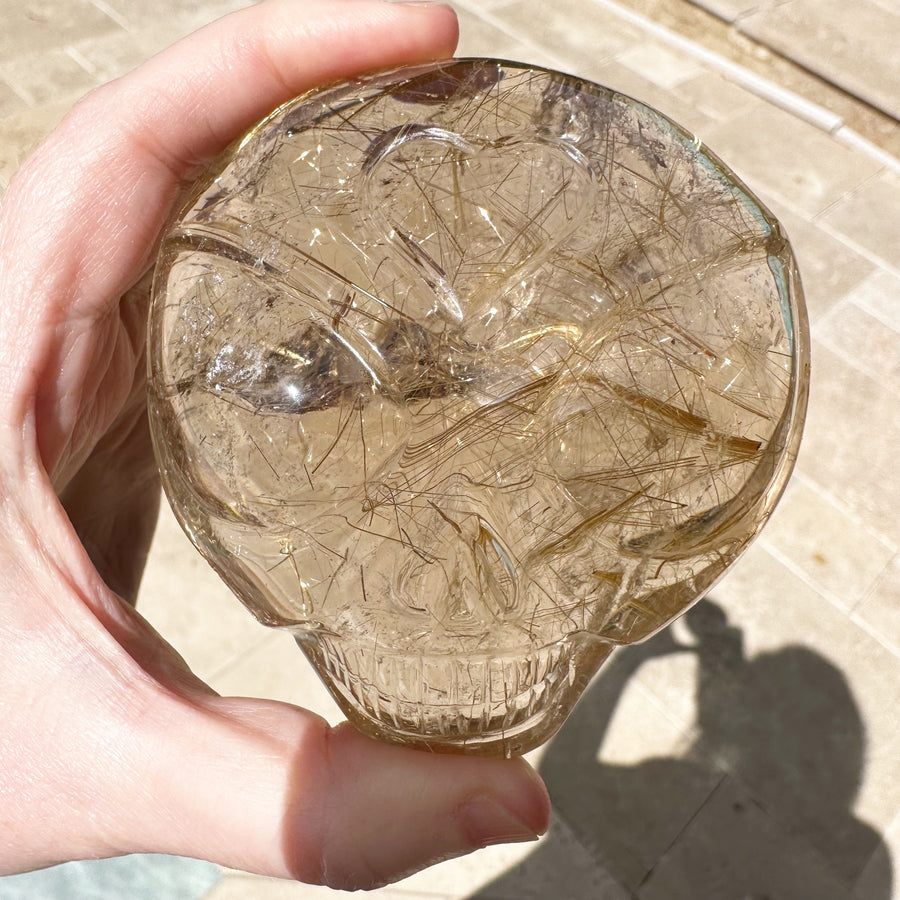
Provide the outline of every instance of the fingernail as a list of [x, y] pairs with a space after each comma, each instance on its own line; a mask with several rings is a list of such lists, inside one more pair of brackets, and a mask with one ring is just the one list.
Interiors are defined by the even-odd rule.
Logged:
[[538, 835], [516, 815], [492, 798], [483, 796], [474, 798], [466, 804], [462, 814], [464, 826], [473, 846], [482, 847], [503, 843], [534, 841], [538, 839]]

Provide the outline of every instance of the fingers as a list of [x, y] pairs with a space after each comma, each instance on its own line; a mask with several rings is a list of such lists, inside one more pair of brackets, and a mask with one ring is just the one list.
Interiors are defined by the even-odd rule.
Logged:
[[[144, 852], [199, 857], [238, 869], [346, 889], [375, 887], [441, 860], [494, 843], [533, 838], [547, 827], [549, 804], [542, 782], [524, 761], [467, 758], [425, 753], [371, 741], [344, 725], [332, 730], [319, 716], [283, 703], [217, 696], [190, 675], [179, 658], [132, 609], [110, 602], [102, 618], [71, 595], [71, 586], [35, 566], [19, 569], [14, 592], [0, 591], [0, 634], [12, 665], [0, 669], [0, 696], [5, 704], [0, 793], [5, 820], [15, 825], [0, 843], [0, 875], [74, 859]], [[4, 543], [0, 540], [0, 561], [7, 562]], [[22, 596], [49, 601], [18, 603]]]
[[[151, 786], [156, 803], [150, 808], [135, 807], [142, 820], [130, 823], [137, 835], [130, 848], [203, 857], [231, 867], [345, 889], [374, 888], [434, 863], [496, 842], [533, 840], [548, 827], [549, 803], [541, 780], [523, 760], [494, 760], [430, 754], [375, 742], [345, 725], [332, 730], [316, 716], [286, 705], [252, 700], [214, 699], [191, 713], [182, 706], [168, 713], [165, 744], [156, 733], [153, 758], [138, 767], [143, 785]], [[191, 797], [189, 805], [173, 805], [172, 798]]]
[[533, 838], [547, 827], [549, 803], [540, 779], [523, 761], [480, 759], [429, 754], [376, 742], [344, 725], [332, 730], [318, 715], [272, 701], [218, 697], [188, 673], [182, 662], [135, 611], [115, 601], [98, 599], [104, 587], [94, 583], [91, 602], [72, 579], [47, 562], [58, 549], [18, 526], [19, 541], [0, 539], [0, 559], [8, 578], [0, 590], [0, 633], [9, 665], [0, 668], [4, 730], [0, 750], [0, 801], [10, 828], [0, 846], [0, 873], [28, 870], [68, 859], [145, 852], [199, 857], [244, 870], [344, 888], [375, 887], [430, 864], [496, 842]]
[[[455, 14], [446, 6], [387, 3], [379, 0], [271, 0], [222, 18], [166, 50], [130, 74], [90, 94], [71, 113], [10, 187], [6, 202], [14, 207], [20, 190], [33, 189], [28, 201], [46, 200], [44, 214], [35, 222], [45, 242], [50, 228], [65, 238], [79, 290], [70, 292], [71, 299], [95, 315], [110, 298], [123, 292], [148, 264], [155, 240], [181, 184], [254, 122], [286, 100], [314, 86], [364, 71], [451, 56], [458, 36]], [[65, 268], [68, 260], [56, 260], [56, 269]]]
[[[370, 887], [432, 862], [496, 841], [527, 838], [546, 828], [548, 801], [539, 779], [523, 762], [435, 756], [378, 744], [344, 727], [332, 731], [317, 717], [287, 705], [217, 698], [192, 681], [172, 652], [100, 580], [32, 464], [37, 459], [61, 484], [70, 483], [70, 506], [109, 540], [74, 476], [114, 425], [127, 420], [142, 343], [118, 299], [148, 265], [165, 219], [185, 179], [265, 112], [308, 87], [360, 71], [447, 56], [456, 42], [456, 21], [449, 9], [361, 0], [269, 0], [212, 25], [82, 102], [13, 181], [0, 212], [0, 356], [4, 361], [0, 439], [18, 520], [0, 546], [15, 577], [1, 592], [0, 634], [13, 665], [0, 672], [0, 696], [13, 700], [4, 718], [4, 766], [0, 767], [0, 794], [4, 811], [22, 826], [13, 845], [0, 845], [0, 867], [42, 865], [72, 856], [144, 851], [200, 856], [239, 868], [347, 887]], [[30, 565], [22, 563], [26, 542], [33, 541]], [[118, 570], [114, 559], [104, 572], [111, 581]]]
[[[136, 146], [153, 154], [179, 177], [226, 146], [238, 134], [281, 103], [306, 90], [359, 72], [449, 57], [455, 49], [458, 34], [455, 14], [447, 6], [388, 3], [377, 0], [273, 0], [221, 20], [153, 59], [123, 86], [122, 125], [132, 134]], [[158, 90], [155, 97], [147, 90], [151, 83]]]
[[[328, 815], [319, 827], [318, 842], [310, 839], [311, 822], [301, 814], [305, 804], [288, 805], [284, 836], [286, 861], [293, 875], [347, 888], [373, 888], [429, 865], [491, 844], [534, 840], [547, 829], [549, 806], [546, 790], [535, 772], [522, 760], [489, 760], [441, 756], [390, 746], [365, 738], [345, 724], [333, 732], [328, 742], [326, 793], [319, 787], [320, 805]], [[298, 801], [309, 788], [300, 772], [294, 793]], [[313, 846], [319, 853], [310, 857]]]
[[[19, 475], [36, 455], [58, 485], [66, 482], [92, 451], [91, 436], [107, 429], [118, 415], [130, 387], [121, 371], [134, 356], [133, 334], [114, 319], [120, 297], [150, 265], [164, 223], [185, 182], [253, 122], [290, 97], [318, 84], [365, 70], [433, 59], [451, 54], [457, 37], [456, 17], [447, 7], [410, 5], [370, 0], [273, 0], [234, 13], [182, 41], [128, 75], [86, 96], [13, 179], [0, 210], [0, 351], [6, 363], [0, 385], [0, 444], [8, 467]], [[30, 440], [25, 459], [19, 460], [21, 434]], [[114, 365], [105, 367], [105, 357], [114, 357]]]

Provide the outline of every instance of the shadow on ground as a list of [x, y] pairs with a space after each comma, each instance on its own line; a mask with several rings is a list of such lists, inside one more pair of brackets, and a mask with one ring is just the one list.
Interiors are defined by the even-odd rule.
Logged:
[[[864, 773], [865, 728], [843, 674], [824, 657], [799, 645], [747, 659], [740, 630], [729, 624], [721, 608], [705, 599], [685, 616], [691, 645], [678, 644], [671, 630], [615, 654], [546, 752], [540, 767], [553, 799], [557, 820], [534, 854], [475, 894], [471, 900], [520, 900], [538, 896], [552, 884], [564, 900], [637, 898], [648, 900], [844, 900], [867, 864], [865, 900], [890, 900], [892, 875], [889, 857], [879, 834], [854, 816], [852, 806]], [[651, 758], [631, 766], [604, 763], [600, 749], [625, 685], [647, 660], [681, 651], [698, 655], [697, 738], [683, 757]]]

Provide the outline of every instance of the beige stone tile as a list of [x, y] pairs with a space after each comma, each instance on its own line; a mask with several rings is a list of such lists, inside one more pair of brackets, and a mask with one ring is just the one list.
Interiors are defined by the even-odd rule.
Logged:
[[[452, 4], [454, 8], [458, 10], [464, 7], [476, 12], [487, 11], [492, 11], [515, 1], [513, 0], [453, 0]], [[403, 0], [391, 0], [391, 2], [403, 2]]]
[[701, 76], [704, 72], [703, 68], [691, 57], [651, 40], [644, 40], [629, 47], [615, 56], [617, 61], [655, 85], [669, 91], [680, 87], [683, 83]]
[[821, 222], [836, 233], [845, 236], [851, 242], [863, 248], [873, 256], [895, 268], [900, 268], [900, 231], [897, 227], [897, 212], [900, 207], [900, 176], [890, 172], [883, 172], [863, 184], [859, 188], [830, 207], [821, 218]]
[[267, 639], [270, 634], [240, 603], [191, 544], [176, 522], [168, 505], [164, 501], [138, 600], [137, 609], [179, 652], [198, 676], [206, 680]]
[[204, 900], [246, 900], [251, 897], [255, 900], [299, 900], [303, 898], [326, 897], [330, 893], [333, 897], [334, 893], [325, 888], [315, 888], [286, 881], [236, 873], [228, 873], [212, 890], [205, 895]]
[[0, 119], [7, 117], [25, 110], [28, 106], [24, 99], [17, 94], [9, 85], [0, 82]]
[[[215, 20], [237, 9], [250, 5], [252, 0], [214, 0], [198, 4], [188, 4], [174, 0], [157, 4], [112, 0], [93, 0], [119, 24], [115, 33], [100, 34], [72, 42], [71, 46], [87, 61], [101, 80], [109, 80], [103, 76], [115, 77], [135, 67], [146, 59]], [[129, 58], [129, 53], [133, 49], [134, 55]]]
[[0, 65], [0, 77], [32, 106], [37, 107], [65, 101], [72, 102], [100, 82], [61, 48], [52, 48], [18, 55]]
[[[683, 728], [674, 722], [662, 702], [637, 679], [650, 668], [672, 660], [658, 637], [642, 647], [622, 649], [606, 664], [542, 758], [539, 769], [546, 783], [556, 811], [578, 840], [618, 882], [634, 890], [713, 791], [723, 774], [714, 766], [693, 764], [687, 759], [692, 740]], [[692, 698], [696, 688], [694, 672], [680, 671], [682, 694]]]
[[893, 549], [851, 514], [847, 508], [816, 490], [815, 486], [798, 477], [790, 483], [784, 497], [762, 533], [760, 543], [812, 585], [848, 611], [854, 608], [868, 592], [894, 553]]
[[880, 576], [857, 609], [856, 614], [863, 622], [900, 656], [900, 555], [896, 555], [883, 570]]
[[192, 30], [196, 30], [211, 22], [237, 11], [256, 4], [261, 0], [204, 0], [204, 2], [189, 6], [182, 4], [181, 11], [182, 21]]
[[883, 270], [876, 270], [847, 293], [846, 300], [855, 304], [895, 331], [900, 332], [900, 277]]
[[[698, 701], [700, 733], [697, 749], [691, 758], [697, 763], [707, 759], [725, 767], [753, 802], [766, 811], [767, 820], [753, 823], [747, 846], [771, 832], [781, 834], [791, 854], [805, 846], [849, 889], [878, 848], [883, 821], [891, 821], [893, 797], [885, 803], [884, 787], [893, 781], [891, 697], [863, 696], [878, 673], [861, 674], [868, 662], [861, 655], [849, 663], [837, 660], [846, 647], [823, 649], [821, 622], [828, 614], [802, 604], [799, 613], [818, 617], [809, 623], [794, 622], [795, 609], [787, 609], [779, 623], [771, 619], [763, 626], [782, 640], [756, 633], [761, 626], [729, 600], [734, 594], [734, 582], [724, 580], [716, 597], [738, 628], [742, 643], [725, 648], [715, 646], [716, 630], [708, 628], [704, 639], [709, 651]], [[783, 571], [755, 554], [754, 582], [780, 584], [783, 588], [782, 606], [798, 605], [796, 583], [786, 580]], [[714, 855], [733, 865], [735, 849], [727, 838]], [[787, 631], [805, 629], [811, 639], [785, 640]], [[760, 589], [740, 600], [760, 606]], [[772, 896], [795, 896], [784, 886]], [[892, 679], [891, 668], [882, 668], [880, 677]], [[772, 862], [783, 865], [784, 859], [774, 855]]]
[[874, 270], [873, 264], [831, 234], [776, 201], [772, 202], [767, 199], [767, 203], [784, 227], [795, 253], [806, 300], [810, 321], [813, 325], [853, 288], [863, 282]]
[[517, 33], [523, 33], [554, 56], [560, 59], [568, 70], [589, 78], [594, 78], [599, 67], [619, 53], [635, 45], [642, 35], [635, 27], [621, 21], [598, 7], [580, 0], [514, 0], [493, 12], [495, 18]]
[[900, 422], [897, 392], [862, 372], [822, 345], [816, 345], [813, 354], [811, 398], [798, 468], [827, 494], [833, 496], [871, 531], [892, 546], [900, 545], [900, 470], [897, 463], [897, 449], [900, 444]]
[[460, 28], [460, 38], [456, 54], [460, 57], [482, 57], [515, 60], [547, 66], [548, 60], [540, 58], [529, 44], [516, 39], [501, 29], [489, 23], [475, 13], [460, 7], [457, 11]]
[[721, 900], [727, 898], [811, 898], [818, 900], [846, 900], [846, 888], [828, 869], [825, 861], [799, 838], [786, 831], [738, 784], [729, 779], [720, 788], [685, 830], [637, 893], [638, 900], [672, 900], [677, 897], [693, 900]]
[[[731, 768], [774, 815], [792, 822], [820, 846], [827, 846], [834, 836], [829, 821], [846, 810], [881, 833], [900, 811], [900, 780], [897, 776], [900, 753], [900, 658], [779, 562], [761, 544], [755, 544], [715, 590], [715, 600], [742, 632], [743, 658], [730, 666], [731, 676], [721, 681], [725, 693], [713, 698], [720, 724], [728, 725], [717, 741], [730, 740], [734, 757]], [[858, 851], [854, 861], [862, 866]]]
[[898, 885], [897, 863], [900, 859], [900, 818], [899, 816], [883, 835], [883, 843], [878, 847], [855, 885], [849, 900], [895, 900], [900, 892]]
[[[622, 734], [612, 731], [612, 741], [603, 751], [611, 761], [628, 762], [628, 753], [640, 753], [645, 757], [669, 755], [678, 756], [686, 752], [694, 737], [697, 719], [696, 699], [699, 669], [693, 638], [680, 620], [667, 627], [669, 634], [664, 637], [658, 636], [650, 641], [670, 647], [671, 641], [678, 642], [684, 639], [684, 649], [649, 658], [635, 675], [634, 684], [648, 698], [642, 705], [647, 709], [631, 715], [623, 709], [614, 722], [615, 727], [622, 718]], [[630, 716], [632, 729], [640, 729], [629, 742], [628, 733], [625, 729], [626, 716]]]
[[693, 105], [702, 113], [716, 122], [726, 122], [763, 103], [753, 94], [715, 72], [703, 71], [678, 83], [678, 94], [684, 101]]
[[[645, 824], [645, 834], [670, 817], [675, 801], [683, 802], [705, 777], [713, 784], [725, 768], [741, 786], [741, 807], [766, 810], [762, 818], [719, 822], [705, 806], [687, 828], [672, 835], [673, 851], [654, 863], [646, 880], [647, 898], [754, 896], [820, 896], [794, 893], [788, 865], [795, 856], [811, 883], [828, 889], [822, 896], [842, 896], [878, 847], [880, 822], [891, 820], [899, 794], [894, 787], [899, 662], [758, 545], [705, 601], [689, 612], [673, 640], [690, 644], [684, 633], [694, 633], [695, 685], [681, 684], [681, 692], [696, 692], [696, 743], [688, 751], [674, 746], [670, 753], [620, 767], [608, 786], [599, 774], [607, 811], [623, 822], [620, 834], [633, 827], [630, 816]], [[591, 776], [582, 757], [571, 752], [556, 768], [584, 781], [573, 794], [572, 809], [591, 795]], [[609, 857], [604, 863], [616, 875], [634, 876], [633, 870], [617, 868], [630, 860], [627, 849], [603, 835]], [[643, 682], [644, 673], [667, 660], [664, 642], [633, 676]], [[726, 880], [708, 894], [703, 871], [731, 880], [739, 894], [725, 892]], [[753, 867], [774, 868], [774, 882], [754, 882]], [[630, 777], [636, 785], [627, 804], [619, 804], [617, 793]], [[549, 783], [554, 752], [553, 745], [541, 768]], [[646, 645], [622, 653], [642, 652], [655, 641], [665, 642], [665, 631]], [[589, 707], [587, 719], [604, 719], [602, 710]], [[692, 836], [694, 821], [713, 821]], [[650, 787], [652, 800], [641, 797], [643, 787]]]
[[315, 671], [288, 633], [272, 631], [262, 640], [209, 678], [210, 685], [222, 695], [259, 697], [287, 702], [313, 711], [334, 725], [342, 721], [344, 717]]
[[116, 22], [87, 0], [0, 0], [0, 20], [3, 24], [0, 30], [0, 59], [7, 60], [14, 56], [32, 51], [46, 52], [52, 49], [61, 49], [64, 45], [89, 36], [95, 36], [120, 29]]
[[0, 179], [5, 189], [11, 177], [28, 156], [58, 123], [70, 107], [69, 103], [63, 102], [18, 114], [4, 119], [0, 123]]
[[740, 21], [741, 30], [778, 50], [817, 74], [897, 118], [900, 114], [900, 65], [897, 54], [897, 37], [900, 32], [900, 8], [890, 10], [865, 0], [848, 3], [844, 0], [792, 0], [744, 17]]
[[597, 678], [598, 684], [609, 680], [610, 671], [625, 660], [632, 671], [631, 680], [624, 692], [607, 739], [603, 742], [602, 755], [612, 761], [627, 762], [639, 757], [672, 755], [679, 756], [685, 752], [696, 734], [697, 712], [696, 702], [699, 668], [695, 638], [685, 618], [681, 617], [645, 643], [617, 649]]
[[[229, 873], [205, 896], [204, 900], [332, 900], [336, 897], [349, 895], [326, 887], [307, 885], [288, 881], [238, 873]], [[396, 898], [398, 894], [381, 890], [366, 894], [373, 897]], [[415, 895], [408, 900], [418, 900]], [[436, 900], [433, 895], [426, 900]]]
[[[579, 759], [591, 758], [611, 766], [634, 766], [653, 758], [683, 756], [690, 746], [696, 718], [695, 691], [697, 680], [697, 662], [691, 653], [667, 654], [671, 642], [668, 637], [653, 639], [639, 648], [621, 648], [599, 673], [579, 706], [566, 724], [559, 740], [550, 746], [549, 753], [562, 754], [561, 746], [577, 741], [585, 748]], [[628, 671], [628, 680], [622, 685], [617, 668]], [[664, 683], [671, 687], [671, 695], [663, 687]]]
[[703, 136], [710, 147], [744, 178], [752, 190], [769, 190], [791, 209], [801, 211], [811, 216], [816, 215], [862, 184], [880, 170], [877, 163], [838, 143], [822, 131], [786, 112], [765, 103], [723, 124], [716, 124]]
[[694, 0], [698, 5], [728, 22], [732, 22], [755, 11], [762, 4], [753, 0]]
[[590, 76], [611, 88], [650, 106], [672, 119], [688, 131], [704, 139], [712, 125], [712, 120], [698, 107], [683, 100], [677, 90], [669, 91], [653, 83], [616, 60], [596, 68]]
[[897, 394], [900, 406], [900, 332], [890, 327], [851, 300], [845, 300], [833, 308], [826, 317], [817, 324], [812, 333], [816, 340], [842, 356], [850, 363]]
[[76, 42], [71, 47], [85, 62], [98, 81], [102, 83], [112, 80], [134, 69], [148, 58], [171, 44], [176, 38], [175, 34], [157, 30], [146, 29], [138, 32], [127, 32], [123, 30]]
[[[580, 843], [575, 834], [560, 817], [554, 817], [549, 833], [519, 861], [484, 885], [483, 873], [476, 873], [474, 883], [462, 880], [455, 884], [451, 897], [470, 900], [547, 900], [551, 898], [590, 898], [594, 900], [630, 900], [631, 894], [622, 887], [595, 856], [591, 855]], [[479, 853], [470, 859], [477, 863]], [[483, 884], [476, 890], [472, 890], [475, 884]]]
[[203, 0], [195, 4], [186, 4], [180, 0], [158, 0], [151, 5], [141, 0], [94, 0], [97, 6], [106, 12], [108, 16], [130, 31], [139, 32], [156, 26], [161, 22], [168, 22], [172, 24], [173, 29], [182, 30], [183, 24], [189, 22], [195, 27], [220, 17], [236, 9], [251, 5], [252, 0]]

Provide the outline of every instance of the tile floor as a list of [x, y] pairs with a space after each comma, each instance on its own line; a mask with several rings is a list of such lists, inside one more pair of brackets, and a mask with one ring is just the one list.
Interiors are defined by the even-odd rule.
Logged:
[[[797, 251], [808, 298], [814, 345], [813, 385], [806, 437], [794, 479], [769, 528], [721, 584], [672, 631], [612, 659], [557, 739], [534, 755], [554, 798], [554, 825], [539, 845], [496, 847], [437, 867], [377, 893], [386, 898], [673, 900], [741, 900], [745, 898], [882, 900], [900, 893], [900, 655], [900, 463], [900, 162], [859, 140], [829, 110], [810, 110], [796, 96], [750, 77], [612, 0], [456, 0], [462, 25], [461, 54], [521, 58], [570, 70], [638, 96], [684, 123], [730, 163], [781, 217]], [[84, 90], [115, 75], [243, 0], [208, 0], [190, 5], [174, 0], [0, 0], [0, 191], [30, 149]], [[222, 693], [255, 693], [305, 704], [336, 722], [339, 713], [290, 640], [257, 626], [197, 556], [164, 510], [139, 606], [203, 677]], [[900, 37], [896, 7], [881, 0], [850, 6], [838, 1], [697, 0], [699, 4], [864, 99], [896, 115], [900, 64], [892, 49]], [[332, 891], [224, 872], [205, 900], [330, 897]], [[14, 893], [0, 881], [0, 897], [46, 898], [83, 896], [38, 880]], [[166, 897], [198, 897], [201, 889], [172, 887]]]
[[734, 23], [740, 31], [781, 53], [895, 117], [900, 116], [900, 69], [884, 66], [893, 56], [900, 27], [900, 8], [889, 0], [860, 0], [851, 4], [841, 0], [707, 0], [701, 0], [702, 5], [723, 18]]

